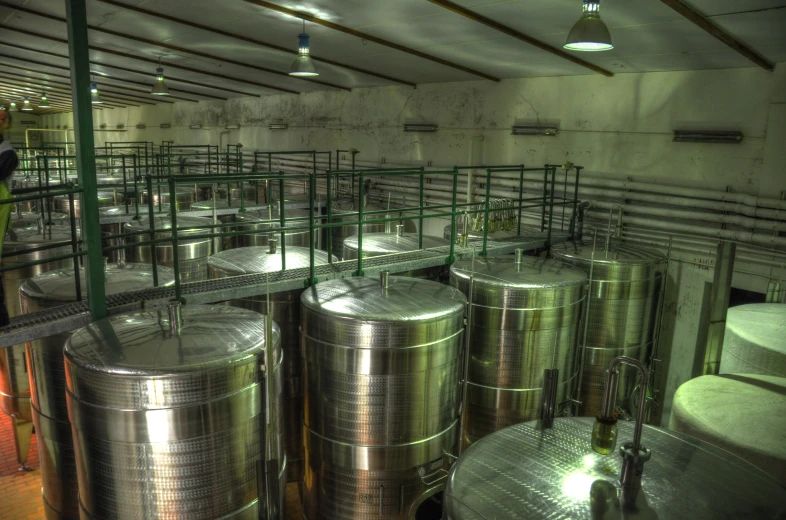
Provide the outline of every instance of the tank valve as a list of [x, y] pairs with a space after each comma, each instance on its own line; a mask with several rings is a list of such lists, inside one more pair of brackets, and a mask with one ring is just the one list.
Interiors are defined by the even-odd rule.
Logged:
[[617, 436], [617, 420], [614, 414], [619, 376], [617, 365], [624, 364], [632, 366], [638, 370], [639, 376], [640, 397], [635, 424], [633, 441], [625, 443], [620, 449], [620, 454], [623, 459], [623, 463], [620, 475], [623, 502], [627, 506], [631, 506], [636, 503], [636, 498], [641, 487], [641, 480], [644, 464], [651, 458], [651, 451], [645, 447], [641, 445], [641, 439], [646, 401], [648, 378], [647, 368], [639, 361], [626, 356], [619, 356], [610, 362], [605, 385], [601, 410], [597, 416], [592, 435], [592, 447], [594, 451], [603, 455], [611, 454], [616, 446]]
[[268, 240], [268, 245], [269, 247], [268, 254], [276, 254], [277, 250], [277, 239], [272, 238]]
[[404, 234], [404, 225], [400, 224], [396, 225], [396, 234], [398, 237], [402, 237]]
[[384, 271], [380, 272], [380, 285], [382, 289], [383, 295], [387, 295], [389, 286], [389, 271]]
[[521, 271], [521, 267], [523, 256], [523, 249], [519, 248], [518, 247], [515, 251], [515, 259], [516, 271], [519, 272]]
[[182, 323], [182, 304], [178, 301], [173, 301], [168, 303], [168, 314], [170, 330], [172, 337], [179, 337], [181, 333]]

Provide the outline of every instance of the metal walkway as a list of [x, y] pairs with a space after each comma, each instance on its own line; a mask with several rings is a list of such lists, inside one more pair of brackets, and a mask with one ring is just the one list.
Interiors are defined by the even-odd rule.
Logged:
[[[299, 268], [267, 274], [254, 274], [183, 284], [180, 289], [187, 304], [204, 304], [303, 288], [309, 275], [309, 268]], [[0, 328], [0, 348], [5, 348], [28, 341], [75, 329], [89, 324], [91, 319], [86, 302], [68, 304], [52, 309], [13, 318], [8, 326]], [[446, 247], [367, 258], [363, 259], [364, 275], [375, 276], [385, 270], [395, 273], [445, 264], [450, 249]], [[156, 288], [107, 296], [106, 301], [109, 315], [146, 310], [163, 310], [176, 294], [173, 287]], [[488, 241], [487, 250], [489, 255], [510, 253], [517, 249], [532, 250], [544, 247], [547, 234], [531, 232], [521, 236], [501, 241]], [[318, 282], [353, 276], [357, 269], [357, 260], [348, 260], [315, 267], [315, 275]], [[456, 259], [468, 258], [481, 249], [480, 241], [470, 243], [469, 247], [455, 247]], [[552, 244], [567, 241], [567, 233], [554, 233], [551, 238]]]

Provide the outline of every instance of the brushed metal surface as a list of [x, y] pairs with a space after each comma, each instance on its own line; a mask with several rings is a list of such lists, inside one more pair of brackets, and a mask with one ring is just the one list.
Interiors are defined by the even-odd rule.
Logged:
[[[63, 361], [63, 350], [65, 343], [74, 331], [70, 331], [26, 343], [26, 356], [33, 412], [39, 449], [44, 500], [49, 512], [59, 519], [79, 519], [77, 478], [71, 429], [66, 402], [66, 385]], [[23, 313], [30, 313], [57, 307], [66, 303], [77, 301], [75, 279], [73, 270], [56, 270], [25, 280], [20, 287], [20, 301]], [[144, 264], [108, 265], [105, 274], [105, 290], [107, 295], [117, 294], [142, 288], [153, 288], [152, 267]], [[174, 272], [169, 268], [158, 266], [159, 286], [168, 286], [174, 284]], [[82, 267], [80, 274], [82, 295], [86, 295], [86, 275]]]
[[[175, 190], [175, 207], [177, 211], [188, 210], [196, 199], [195, 190], [192, 188], [180, 187]], [[171, 199], [168, 186], [161, 186], [160, 191], [154, 188], [153, 203], [156, 206], [171, 203]], [[146, 205], [148, 204], [148, 194], [146, 190], [140, 192], [139, 202]]]
[[577, 351], [577, 338], [588, 277], [582, 270], [561, 262], [533, 257], [523, 257], [518, 265], [512, 255], [461, 260], [450, 267], [450, 284], [469, 296], [470, 276], [474, 279], [471, 300], [472, 310], [467, 332], [470, 336], [468, 394], [463, 443], [468, 446], [490, 433], [511, 425], [539, 418], [544, 369], [559, 368], [557, 404], [561, 404], [572, 396], [578, 368]]
[[[252, 211], [259, 209], [259, 205], [250, 201], [243, 201], [233, 198], [231, 204], [227, 199], [211, 200], [192, 203], [190, 210], [195, 211], [210, 211], [230, 208], [243, 208]], [[222, 251], [234, 248], [237, 240], [236, 236], [227, 236], [220, 239], [220, 250]], [[229, 214], [216, 214], [216, 221], [224, 224], [235, 222], [239, 213], [231, 213]], [[222, 228], [216, 230], [225, 232], [238, 230], [235, 226]], [[212, 220], [212, 216], [206, 217]]]
[[[232, 230], [237, 231], [243, 231], [249, 234], [235, 236], [233, 244], [237, 247], [266, 246], [271, 238], [278, 240], [279, 246], [282, 242], [280, 218], [280, 214], [277, 208], [272, 205], [256, 210], [234, 215], [234, 221], [238, 224]], [[284, 209], [285, 218], [283, 243], [287, 246], [309, 247], [310, 230], [287, 230], [287, 228], [302, 228], [308, 226], [309, 211], [300, 209]], [[321, 249], [321, 230], [314, 231], [315, 248]], [[319, 223], [322, 219], [315, 212], [315, 217]]]
[[[189, 282], [206, 280], [208, 276], [207, 269], [207, 259], [212, 251], [212, 239], [199, 236], [212, 233], [210, 228], [185, 231], [178, 231], [178, 246], [179, 270], [182, 282]], [[170, 241], [155, 245], [155, 252], [158, 265], [172, 267], [174, 262], [173, 253], [173, 245]], [[129, 261], [140, 263], [152, 263], [151, 245], [144, 245], [136, 247], [129, 248], [127, 256]], [[156, 216], [154, 220], [155, 231], [155, 238], [171, 238], [171, 220], [169, 216]], [[185, 228], [212, 225], [212, 219], [199, 217], [178, 216], [178, 230]], [[124, 231], [128, 233], [132, 232], [149, 231], [150, 227], [149, 219], [145, 218], [140, 220], [125, 223]], [[149, 234], [142, 234], [129, 237], [126, 243], [142, 242], [150, 239]]]
[[[390, 233], [363, 233], [363, 258], [367, 258], [405, 252], [441, 247], [450, 245], [448, 240], [438, 237], [426, 235], [422, 237], [422, 248], [420, 247], [417, 233], [404, 233], [399, 236], [396, 232]], [[441, 281], [448, 269], [447, 265], [395, 273], [392, 273], [399, 276], [406, 276]], [[353, 235], [344, 239], [342, 260], [354, 260], [358, 258], [358, 235]]]
[[[270, 314], [279, 327], [284, 358], [282, 372], [284, 389], [283, 394], [287, 405], [284, 410], [284, 441], [287, 457], [287, 482], [295, 482], [303, 480], [303, 426], [302, 359], [300, 352], [300, 324], [301, 320], [300, 299], [303, 289], [270, 293]], [[282, 252], [270, 253], [267, 247], [245, 247], [217, 253], [208, 259], [210, 277], [214, 279], [247, 274], [272, 273], [282, 270]], [[287, 269], [296, 269], [310, 266], [310, 252], [308, 248], [288, 247], [285, 253]], [[230, 305], [258, 312], [264, 314], [268, 314], [267, 296], [258, 296], [232, 300], [226, 303]], [[315, 251], [315, 265], [323, 265], [329, 262], [327, 252]]]
[[720, 373], [757, 374], [776, 376], [786, 376], [786, 304], [774, 303], [737, 305], [728, 309], [720, 368]]
[[[124, 199], [122, 192], [102, 191], [97, 192], [97, 202], [99, 207], [104, 207], [113, 206], [122, 203]], [[53, 196], [53, 206], [54, 210], [67, 215], [71, 215], [71, 207], [67, 195]], [[80, 199], [82, 195], [74, 195], [74, 214], [77, 218], [81, 216], [81, 203]]]
[[[118, 221], [114, 221], [106, 222], [105, 219], [111, 219], [122, 216], [131, 215], [136, 215], [136, 209], [133, 201], [129, 201], [129, 205], [110, 206], [99, 208], [99, 217], [102, 221], [101, 225], [102, 241], [102, 248], [126, 244], [125, 239], [116, 236], [123, 234], [124, 222]], [[126, 248], [122, 250], [114, 250], [104, 253], [110, 263], [115, 263], [131, 255]], [[145, 205], [140, 204], [138, 207], [140, 218], [146, 218], [149, 208]], [[160, 210], [162, 215], [168, 215], [169, 205], [162, 205], [162, 207], [155, 207], [156, 213]]]
[[[70, 220], [68, 216], [63, 213], [53, 211], [51, 212], [46, 212], [42, 215], [40, 211], [14, 211], [10, 216], [11, 222], [11, 226], [17, 228], [22, 228], [36, 226], [38, 221], [42, 219], [48, 224], [53, 225], [70, 225]], [[77, 226], [79, 225], [77, 220]]]
[[442, 467], [443, 452], [454, 452], [456, 445], [459, 389], [463, 347], [463, 321], [466, 299], [458, 290], [435, 282], [415, 278], [391, 277], [385, 291], [376, 279], [350, 278], [321, 283], [304, 290], [302, 297], [302, 354], [304, 358], [304, 433], [306, 460], [304, 484], [304, 514], [309, 519], [406, 519], [411, 507], [429, 487], [419, 478], [419, 469], [428, 474]]
[[[265, 337], [264, 317], [257, 313], [226, 306], [184, 306], [179, 334], [172, 333], [167, 312], [148, 312], [120, 315], [96, 322], [76, 332], [66, 343], [67, 403], [73, 431], [81, 507], [89, 518], [179, 518], [214, 519], [237, 514], [255, 506], [257, 495], [258, 463], [262, 455], [260, 428], [264, 428], [265, 376], [274, 377], [277, 389], [272, 401], [279, 426], [281, 422], [280, 333], [274, 324], [272, 339]], [[280, 431], [273, 432], [280, 469], [280, 486], [285, 485], [285, 460]], [[279, 360], [272, 370], [263, 371], [265, 348], [274, 348], [273, 358]]]
[[[0, 261], [3, 267], [10, 267], [32, 261], [43, 260], [72, 253], [70, 228], [66, 226], [33, 226], [25, 228], [13, 228], [8, 231], [3, 246], [3, 253], [23, 251], [53, 244], [63, 244], [61, 247], [20, 254]], [[25, 347], [23, 343], [0, 351], [0, 410], [9, 415], [15, 415], [24, 420], [32, 420], [32, 413], [30, 403], [30, 388], [25, 357]], [[73, 260], [67, 259], [12, 270], [3, 273], [2, 280], [4, 287], [6, 309], [10, 318], [23, 314], [19, 297], [19, 287], [24, 280], [49, 271], [73, 266]]]
[[[618, 496], [620, 471], [622, 459], [616, 452], [609, 456], [602, 456], [592, 451], [590, 443], [594, 419], [588, 418], [556, 418], [552, 429], [544, 429], [535, 421], [512, 426], [488, 436], [469, 448], [452, 468], [445, 493], [445, 520], [566, 519], [612, 519], [625, 518], [715, 520], [723, 518], [780, 519], [786, 512], [786, 490], [765, 473], [737, 457], [710, 444], [686, 435], [644, 425], [642, 442], [653, 454], [645, 465], [635, 510], [620, 510]], [[633, 438], [633, 422], [621, 421], [618, 425], [618, 439], [625, 441]]]
[[[332, 235], [331, 253], [337, 257], [343, 260], [343, 243], [346, 238], [358, 234], [359, 228], [358, 224], [358, 207], [350, 201], [340, 200], [333, 203], [331, 207], [331, 223], [347, 223], [344, 225], [331, 228], [324, 228], [323, 235], [323, 244], [328, 248], [328, 234]], [[404, 221], [394, 221], [386, 225], [385, 223], [363, 224], [363, 234], [370, 233], [384, 232], [388, 229], [394, 231], [397, 224], [405, 224], [404, 232], [411, 232], [418, 231], [415, 222], [411, 220]], [[401, 216], [403, 213], [392, 208], [389, 213], [372, 215], [368, 216], [364, 215], [363, 220], [369, 220]], [[387, 209], [373, 204], [368, 204], [363, 211], [377, 211]]]
[[[494, 240], [509, 239], [517, 236], [516, 230], [506, 230], [502, 229], [494, 231], [488, 233], [487, 238], [489, 240]], [[469, 241], [478, 241], [483, 239], [483, 231], [472, 231], [470, 227], [467, 234]], [[458, 240], [463, 230], [462, 225], [457, 217], [456, 230], [456, 239]], [[443, 235], [445, 239], [450, 240], [451, 234], [451, 225], [449, 224], [444, 228]]]
[[[580, 415], [595, 416], [600, 410], [605, 379], [605, 371], [612, 359], [621, 355], [632, 357], [646, 363], [649, 357], [653, 340], [658, 299], [662, 288], [666, 257], [659, 251], [626, 244], [615, 239], [611, 243], [608, 253], [604, 252], [604, 239], [598, 239], [594, 249], [593, 261], [593, 243], [565, 243], [552, 246], [551, 257], [580, 268], [589, 273], [591, 263], [593, 272], [588, 302], [589, 307], [586, 345], [582, 347], [584, 359], [579, 410]], [[621, 369], [617, 398], [617, 406], [626, 413], [631, 414], [630, 398], [635, 389], [635, 370], [627, 367]]]

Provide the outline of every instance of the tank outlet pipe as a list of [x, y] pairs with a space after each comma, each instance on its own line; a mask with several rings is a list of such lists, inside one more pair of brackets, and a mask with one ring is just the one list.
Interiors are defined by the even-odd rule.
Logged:
[[397, 224], [396, 227], [396, 235], [399, 237], [403, 237], [404, 235], [404, 225], [401, 224]]
[[260, 519], [269, 520], [281, 520], [281, 512], [278, 507], [279, 499], [279, 490], [278, 473], [279, 463], [276, 452], [277, 441], [276, 436], [277, 428], [275, 412], [276, 404], [274, 375], [275, 369], [273, 331], [273, 320], [271, 311], [269, 272], [266, 277], [266, 304], [267, 312], [264, 316], [265, 336], [265, 347], [263, 355], [264, 385], [265, 389], [264, 418], [264, 427], [265, 435], [262, 441], [264, 453], [260, 460], [264, 477], [261, 481], [264, 489], [260, 489], [258, 498], [260, 502]]
[[386, 295], [388, 294], [389, 284], [389, 271], [383, 271], [381, 272], [380, 273], [380, 286], [382, 290], [382, 295]]
[[[555, 413], [557, 394], [559, 373], [559, 369], [555, 368], [546, 368], [544, 372], [542, 390], [541, 419], [543, 426], [549, 428], [552, 426]], [[517, 260], [519, 255], [517, 249]]]
[[604, 248], [604, 252], [607, 253], [609, 252], [611, 243], [612, 235], [611, 229], [613, 218], [613, 212], [616, 208], [618, 211], [617, 223], [615, 231], [613, 235], [614, 238], [621, 238], [622, 234], [622, 206], [618, 205], [613, 205], [609, 210], [608, 222], [606, 235]]
[[268, 246], [269, 246], [268, 250], [268, 254], [276, 254], [277, 250], [277, 239], [271, 238], [268, 241]]
[[521, 267], [523, 256], [523, 249], [519, 248], [518, 247], [515, 251], [515, 258], [516, 272], [521, 272]]
[[623, 502], [626, 507], [634, 506], [641, 487], [641, 480], [644, 464], [651, 458], [651, 451], [645, 447], [641, 445], [641, 440], [649, 376], [646, 368], [639, 360], [626, 356], [617, 356], [610, 364], [607, 373], [601, 410], [597, 416], [592, 435], [592, 447], [594, 451], [603, 455], [611, 454], [616, 446], [617, 436], [616, 418], [614, 414], [619, 377], [618, 366], [622, 364], [634, 367], [638, 370], [640, 395], [634, 430], [634, 439], [620, 447], [620, 454], [623, 460], [620, 476], [620, 482], [622, 489]]
[[170, 332], [173, 337], [180, 337], [182, 328], [182, 304], [178, 301], [173, 301], [168, 303], [168, 315]]

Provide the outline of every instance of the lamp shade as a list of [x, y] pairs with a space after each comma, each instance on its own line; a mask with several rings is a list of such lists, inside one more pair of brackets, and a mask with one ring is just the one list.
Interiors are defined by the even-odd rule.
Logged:
[[103, 102], [100, 97], [97, 87], [97, 83], [93, 82], [91, 84], [91, 103], [94, 104], [102, 104]]
[[298, 55], [291, 65], [289, 75], [302, 77], [317, 76], [319, 75], [312, 59], [310, 56], [309, 41], [309, 35], [305, 33], [301, 33], [299, 36], [299, 42]]
[[27, 96], [25, 96], [23, 102], [23, 107], [20, 109], [23, 111], [33, 111], [33, 108]]
[[38, 106], [38, 108], [51, 108], [51, 106], [45, 93], [43, 93], [41, 97], [41, 100]]
[[13, 111], [18, 112], [19, 110], [18, 106], [17, 106], [16, 102], [11, 102], [10, 105], [10, 110]]
[[601, 20], [600, 13], [600, 0], [583, 0], [583, 12], [581, 17], [574, 25], [569, 34], [564, 47], [565, 49], [579, 51], [603, 51], [613, 49], [612, 39], [609, 31], [605, 23]]
[[157, 79], [152, 88], [150, 93], [153, 95], [165, 96], [169, 96], [170, 94], [168, 87], [165, 83], [164, 75], [163, 72], [165, 71], [160, 67], [156, 69], [157, 75]]

